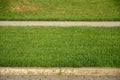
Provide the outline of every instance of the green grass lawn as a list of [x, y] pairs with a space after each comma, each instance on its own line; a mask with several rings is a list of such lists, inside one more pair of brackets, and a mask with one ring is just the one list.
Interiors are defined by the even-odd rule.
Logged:
[[65, 20], [78, 21], [82, 20], [89, 21], [99, 21], [103, 20], [108, 21], [115, 21], [120, 20], [120, 0], [0, 0], [0, 20]]
[[18, 67], [16, 66], [24, 67], [28, 67], [26, 66], [33, 67], [82, 67], [120, 67], [120, 27], [107, 28], [103, 27], [98, 27], [100, 28], [94, 27], [2, 27], [1, 25], [0, 30], [0, 65], [1, 67], [6, 66], [11, 66]]

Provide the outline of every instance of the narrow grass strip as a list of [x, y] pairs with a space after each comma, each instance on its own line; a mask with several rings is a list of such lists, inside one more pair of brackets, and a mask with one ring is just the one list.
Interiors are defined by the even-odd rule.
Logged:
[[109, 28], [105, 27], [59, 27], [2, 27], [1, 25], [0, 30], [0, 66], [3, 67], [116, 67], [120, 68], [120, 27], [113, 27]]

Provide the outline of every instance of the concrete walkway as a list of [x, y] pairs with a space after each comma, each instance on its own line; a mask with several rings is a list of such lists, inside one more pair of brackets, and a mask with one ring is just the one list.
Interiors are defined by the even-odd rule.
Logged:
[[120, 80], [120, 76], [86, 76], [72, 75], [3, 75], [5, 76], [0, 76], [0, 80]]
[[0, 26], [58, 26], [62, 27], [63, 25], [63, 27], [70, 26], [87, 26], [102, 27], [120, 27], [120, 21], [103, 21], [99, 22], [85, 21], [0, 21]]
[[61, 68], [43, 68], [37, 67], [39, 68], [26, 67], [22, 68], [24, 67], [0, 67], [0, 80], [120, 80], [120, 68], [63, 68], [65, 67]]
[[110, 75], [115, 76], [120, 76], [120, 68], [63, 68], [65, 67], [61, 68], [57, 68], [59, 67], [55, 68], [45, 68], [37, 67], [39, 68], [29, 67], [23, 67], [25, 68], [21, 67], [16, 67], [18, 68], [14, 67], [0, 67], [0, 75], [84, 75], [99, 76], [103, 76], [105, 75], [112, 76]]

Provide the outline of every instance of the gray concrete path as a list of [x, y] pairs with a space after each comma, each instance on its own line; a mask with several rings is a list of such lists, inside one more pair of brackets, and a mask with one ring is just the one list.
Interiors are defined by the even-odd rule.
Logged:
[[16, 75], [18, 76], [13, 75], [15, 76], [5, 75], [4, 76], [0, 76], [0, 80], [120, 80], [120, 76], [83, 76], [69, 75], [70, 76], [66, 75], [63, 76], [59, 75], [55, 75], [57, 76], [54, 75], [55, 76], [46, 75], [38, 75], [40, 76], [36, 75], [31, 75], [27, 76], [23, 75]]
[[0, 21], [0, 26], [61, 26], [59, 27], [65, 26], [63, 27], [70, 26], [87, 26], [102, 27], [120, 27], [120, 21], [102, 21], [98, 22], [86, 21]]

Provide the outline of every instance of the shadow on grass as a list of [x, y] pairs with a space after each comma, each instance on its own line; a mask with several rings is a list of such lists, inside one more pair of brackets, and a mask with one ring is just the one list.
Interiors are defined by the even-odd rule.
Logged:
[[[0, 11], [4, 12], [7, 10], [7, 12], [10, 4], [10, 0], [0, 0]], [[0, 12], [0, 13], [1, 13], [2, 12]]]

